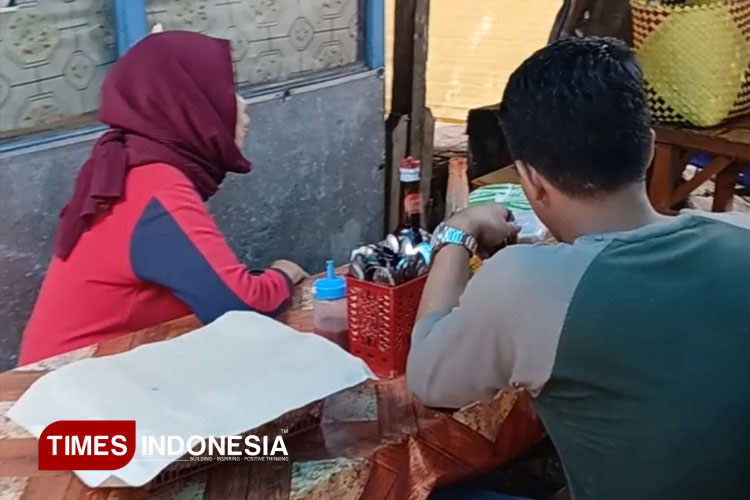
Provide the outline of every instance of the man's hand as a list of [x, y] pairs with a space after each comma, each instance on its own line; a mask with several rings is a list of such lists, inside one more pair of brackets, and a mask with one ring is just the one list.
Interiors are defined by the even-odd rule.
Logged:
[[505, 244], [513, 241], [521, 228], [513, 222], [511, 213], [504, 207], [497, 203], [489, 203], [463, 210], [452, 217], [447, 221], [447, 225], [460, 229], [476, 238], [480, 249], [480, 253], [490, 255]]
[[[469, 253], [464, 248], [454, 245], [445, 245], [434, 257], [430, 273], [422, 297], [417, 316], [418, 319], [433, 312], [443, 312], [451, 309], [457, 305], [469, 278]], [[451, 217], [446, 223], [477, 238], [479, 256], [484, 257], [492, 254], [505, 244], [513, 242], [520, 229], [512, 220], [511, 213], [500, 204], [492, 203], [466, 209]]]
[[271, 268], [283, 272], [291, 281], [295, 286], [305, 279], [309, 277], [309, 274], [297, 264], [288, 260], [277, 260], [271, 264]]

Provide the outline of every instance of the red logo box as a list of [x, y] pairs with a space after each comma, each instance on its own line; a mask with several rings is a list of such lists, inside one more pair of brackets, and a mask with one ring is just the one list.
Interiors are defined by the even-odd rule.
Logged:
[[136, 447], [136, 428], [135, 421], [57, 421], [46, 427], [40, 437], [38, 447], [38, 470], [117, 470], [128, 464], [134, 456]]

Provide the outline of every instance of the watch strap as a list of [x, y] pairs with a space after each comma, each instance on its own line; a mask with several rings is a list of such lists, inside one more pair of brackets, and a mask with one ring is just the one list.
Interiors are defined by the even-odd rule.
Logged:
[[443, 247], [447, 245], [457, 245], [462, 246], [468, 250], [471, 255], [476, 255], [478, 244], [475, 237], [460, 229], [441, 223], [435, 231], [435, 239], [432, 244], [432, 249], [433, 255]]

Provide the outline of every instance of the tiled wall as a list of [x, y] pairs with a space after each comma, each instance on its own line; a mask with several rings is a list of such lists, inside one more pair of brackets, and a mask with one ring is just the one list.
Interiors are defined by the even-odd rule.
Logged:
[[[57, 123], [61, 120], [97, 110], [99, 86], [108, 68], [116, 60], [110, 0], [19, 0], [16, 11], [0, 12], [0, 136], [26, 129]], [[146, 0], [149, 28], [158, 21], [166, 28], [195, 31], [231, 40], [237, 84], [253, 84], [279, 81], [307, 72], [351, 64], [359, 60], [360, 30], [360, 0]]]
[[[464, 121], [470, 108], [499, 103], [508, 76], [526, 57], [546, 43], [556, 14], [562, 4], [562, 0], [435, 0], [430, 3], [429, 49], [427, 75], [427, 104], [438, 119], [446, 121]], [[395, 0], [387, 0], [387, 50], [387, 83], [390, 84]]]
[[28, 1], [20, 0], [16, 10], [0, 12], [0, 133], [54, 123], [64, 117], [78, 115], [95, 110], [98, 102], [98, 90], [107, 69], [115, 59], [113, 27], [109, 0], [50, 0]]
[[235, 77], [238, 84], [253, 84], [283, 80], [299, 73], [341, 66], [357, 61], [359, 52], [359, 0], [146, 0], [149, 28], [156, 23], [162, 23], [166, 29], [182, 29], [230, 39], [232, 43]]

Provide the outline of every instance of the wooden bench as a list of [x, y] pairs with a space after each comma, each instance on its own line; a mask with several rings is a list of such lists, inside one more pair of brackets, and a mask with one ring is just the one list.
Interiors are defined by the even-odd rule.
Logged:
[[[712, 209], [715, 213], [732, 210], [735, 188], [739, 173], [750, 164], [750, 114], [709, 129], [700, 129], [676, 126], [659, 125], [655, 127], [656, 135], [656, 150], [649, 182], [649, 196], [654, 207], [662, 213], [671, 213], [674, 206], [705, 182], [713, 178], [715, 183], [715, 191]], [[697, 153], [706, 153], [714, 157], [712, 162], [696, 174], [692, 179], [679, 183], [681, 175], [692, 156]]]

